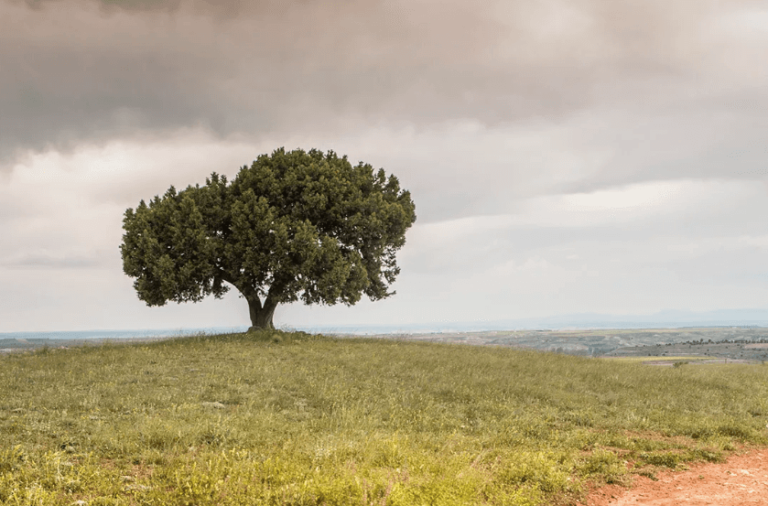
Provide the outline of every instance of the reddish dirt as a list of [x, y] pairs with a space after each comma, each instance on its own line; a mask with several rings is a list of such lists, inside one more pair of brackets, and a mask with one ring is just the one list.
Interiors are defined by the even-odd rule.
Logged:
[[761, 449], [731, 456], [725, 464], [701, 463], [690, 464], [687, 470], [675, 472], [661, 472], [657, 474], [657, 482], [642, 476], [636, 477], [631, 487], [607, 486], [596, 489], [591, 492], [582, 506], [671, 506], [675, 505], [698, 506], [710, 505], [717, 506], [768, 505], [768, 449]]

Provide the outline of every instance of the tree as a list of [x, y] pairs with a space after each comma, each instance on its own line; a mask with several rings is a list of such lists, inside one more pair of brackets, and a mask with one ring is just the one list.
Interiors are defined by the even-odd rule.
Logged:
[[243, 166], [233, 181], [213, 173], [204, 186], [196, 185], [177, 192], [172, 185], [162, 197], [156, 196], [147, 204], [142, 200], [135, 210], [128, 208], [124, 215], [121, 251], [124, 272], [133, 278], [138, 297], [150, 306], [162, 306], [169, 302], [199, 301], [210, 294], [219, 299], [233, 286], [248, 302], [252, 329], [273, 328], [273, 313], [279, 304], [301, 300], [306, 304], [355, 304], [364, 294], [374, 301], [395, 294], [388, 290], [399, 272], [395, 255], [405, 242], [405, 233], [415, 220], [415, 207], [409, 192], [401, 189], [397, 178], [362, 162], [355, 166], [333, 152], [295, 150], [290, 153], [281, 148], [268, 155], [262, 155], [249, 167]]

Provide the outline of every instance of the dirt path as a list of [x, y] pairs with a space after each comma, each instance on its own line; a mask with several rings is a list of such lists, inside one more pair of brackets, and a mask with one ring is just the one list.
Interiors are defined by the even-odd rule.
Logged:
[[715, 506], [768, 505], [768, 448], [731, 456], [725, 464], [698, 463], [690, 465], [688, 470], [680, 472], [667, 472], [658, 474], [658, 482], [644, 477], [637, 477], [630, 489], [617, 486], [608, 486], [595, 490], [588, 496], [585, 506], [671, 506], [675, 505], [698, 506], [710, 505]]

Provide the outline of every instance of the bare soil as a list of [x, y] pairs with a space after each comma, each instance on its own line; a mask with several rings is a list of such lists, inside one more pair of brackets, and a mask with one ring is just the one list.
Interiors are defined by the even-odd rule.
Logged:
[[724, 463], [700, 463], [690, 464], [685, 471], [670, 471], [657, 473], [655, 480], [642, 476], [637, 476], [631, 486], [627, 488], [616, 485], [609, 485], [592, 490], [585, 501], [579, 506], [670, 506], [677, 505], [696, 506], [711, 505], [715, 506], [768, 505], [768, 449], [759, 449], [733, 455]]

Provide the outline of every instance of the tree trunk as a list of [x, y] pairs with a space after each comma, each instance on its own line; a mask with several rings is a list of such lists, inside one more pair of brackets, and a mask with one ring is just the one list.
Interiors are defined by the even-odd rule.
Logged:
[[266, 329], [274, 329], [273, 317], [277, 304], [268, 297], [262, 306], [261, 301], [257, 295], [252, 298], [247, 298], [251, 322], [252, 326], [248, 330], [248, 332]]

